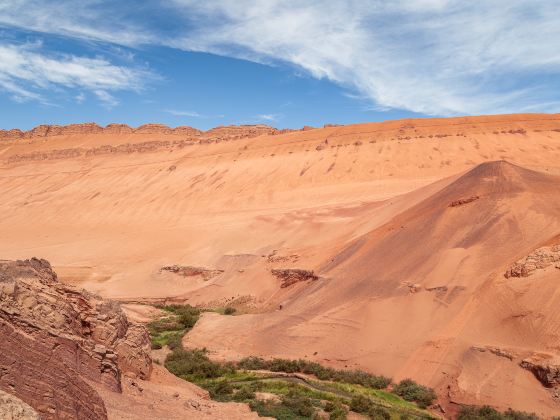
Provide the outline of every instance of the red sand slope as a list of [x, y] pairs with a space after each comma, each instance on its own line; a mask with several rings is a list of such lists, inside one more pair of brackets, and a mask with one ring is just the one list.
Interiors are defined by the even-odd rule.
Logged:
[[[233, 304], [252, 314], [234, 317], [206, 316], [186, 340], [191, 344], [208, 346], [224, 357], [255, 354], [309, 357], [340, 366], [358, 366], [398, 378], [409, 376], [438, 387], [441, 396], [457, 402], [485, 403], [560, 415], [560, 408], [551, 395], [518, 361], [534, 353], [559, 354], [560, 319], [557, 315], [559, 271], [552, 266], [526, 277], [506, 279], [503, 275], [511, 264], [560, 235], [560, 115], [510, 115], [427, 120], [408, 120], [278, 133], [268, 128], [229, 128], [207, 133], [150, 126], [141, 130], [83, 128], [39, 130], [34, 135], [0, 135], [0, 212], [0, 254], [4, 258], [45, 257], [52, 262], [63, 280], [80, 284], [107, 297], [144, 301], [170, 299], [195, 303]], [[314, 269], [321, 279], [285, 287], [270, 271], [275, 268]], [[180, 276], [160, 268], [172, 264], [224, 270], [208, 280], [200, 276]]]

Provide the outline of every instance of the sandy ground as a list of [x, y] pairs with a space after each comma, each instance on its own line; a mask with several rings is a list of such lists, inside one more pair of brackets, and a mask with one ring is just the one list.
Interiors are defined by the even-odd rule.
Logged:
[[104, 400], [109, 418], [123, 420], [158, 419], [170, 419], [174, 420], [193, 419], [230, 419], [235, 420], [260, 418], [257, 414], [250, 411], [248, 405], [237, 403], [218, 403], [210, 400], [207, 392], [192, 384], [178, 378], [171, 374], [164, 368], [158, 365], [154, 365], [154, 370], [149, 381], [144, 381], [137, 379], [123, 378], [123, 394], [109, 391], [99, 385], [96, 389]]
[[[188, 345], [209, 347], [217, 357], [236, 358], [247, 354], [313, 358], [330, 365], [365, 368], [397, 379], [410, 376], [437, 388], [443, 402], [483, 403], [559, 415], [560, 405], [546, 389], [514, 360], [472, 350], [472, 345], [509, 348], [521, 357], [536, 351], [560, 354], [560, 319], [557, 314], [559, 270], [545, 270], [527, 278], [503, 278], [508, 265], [560, 234], [560, 116], [537, 114], [398, 121], [326, 128], [195, 145], [184, 148], [74, 156], [69, 152], [51, 154], [56, 151], [168, 139], [164, 133], [137, 135], [82, 134], [0, 142], [0, 212], [0, 254], [4, 259], [42, 257], [51, 260], [61, 279], [109, 297], [131, 302], [183, 302], [218, 305], [232, 304], [248, 314], [231, 317], [206, 314], [185, 341]], [[314, 269], [320, 279], [283, 288], [270, 271], [274, 268]], [[182, 277], [159, 269], [172, 264], [220, 269], [223, 273], [207, 281], [199, 277]], [[152, 315], [135, 305], [128, 311], [143, 321]], [[480, 197], [467, 204], [450, 208], [451, 201]]]

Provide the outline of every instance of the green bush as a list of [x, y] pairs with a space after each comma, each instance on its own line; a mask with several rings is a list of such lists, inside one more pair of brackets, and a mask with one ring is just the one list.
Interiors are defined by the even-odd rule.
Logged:
[[209, 389], [210, 393], [210, 396], [214, 399], [219, 399], [223, 396], [230, 395], [233, 393], [233, 388], [229, 382], [225, 381], [220, 381], [213, 386]]
[[156, 334], [168, 331], [174, 331], [183, 329], [183, 326], [177, 320], [168, 317], [150, 322], [147, 326], [150, 333], [152, 334]]
[[390, 420], [391, 416], [389, 412], [385, 409], [376, 405], [372, 400], [362, 395], [357, 395], [352, 398], [350, 405], [350, 409], [355, 412], [365, 414], [370, 418], [376, 420]]
[[226, 307], [224, 311], [224, 314], [227, 315], [234, 315], [232, 314], [236, 313], [236, 309], [232, 307]]
[[347, 410], [341, 405], [337, 403], [334, 403], [328, 400], [324, 407], [324, 411], [328, 413], [329, 413], [329, 420], [345, 420], [347, 417]]
[[331, 412], [335, 410], [336, 408], [336, 404], [330, 401], [327, 401], [324, 407], [324, 410], [327, 412]]
[[495, 409], [489, 406], [473, 407], [475, 406], [464, 406], [460, 411], [458, 417], [459, 420], [538, 420], [538, 416], [533, 413], [520, 412], [509, 409], [504, 413], [501, 413]]
[[224, 365], [210, 360], [207, 356], [205, 350], [189, 350], [178, 348], [171, 353], [166, 357], [165, 366], [169, 371], [177, 376], [197, 379], [216, 378], [232, 372], [231, 365]]
[[184, 313], [180, 315], [179, 316], [179, 321], [183, 328], [187, 329], [188, 330], [192, 329], [198, 320], [200, 315], [196, 314], [188, 313]]
[[181, 333], [171, 334], [167, 339], [167, 346], [168, 344], [169, 349], [174, 350], [180, 348], [182, 348], [182, 338], [183, 334]]
[[331, 379], [340, 382], [344, 382], [361, 385], [367, 387], [377, 389], [381, 389], [386, 388], [390, 384], [391, 380], [385, 377], [373, 375], [364, 371], [358, 370], [347, 371], [343, 370], [336, 370], [333, 374]]
[[538, 420], [538, 416], [534, 413], [528, 413], [519, 411], [515, 411], [510, 408], [504, 413], [507, 419], [518, 420]]
[[347, 418], [347, 410], [345, 409], [341, 406], [337, 406], [333, 411], [329, 413], [329, 420], [346, 420]]
[[297, 414], [301, 416], [307, 417], [311, 417], [315, 413], [315, 409], [310, 398], [305, 397], [300, 395], [294, 390], [290, 390], [286, 396], [282, 397], [282, 403], [287, 407], [293, 410]]
[[268, 365], [268, 369], [274, 372], [279, 372], [292, 373], [299, 372], [299, 365], [298, 361], [294, 360], [284, 359], [272, 359]]
[[162, 344], [161, 344], [157, 342], [152, 342], [151, 345], [151, 349], [153, 350], [157, 350], [162, 348]]
[[248, 357], [241, 359], [238, 363], [238, 367], [242, 369], [249, 370], [258, 370], [267, 369], [268, 367], [268, 363], [264, 359], [257, 357]]
[[249, 386], [245, 385], [244, 385], [235, 393], [234, 398], [237, 401], [242, 401], [251, 400], [255, 399], [255, 392]]
[[274, 372], [297, 373], [302, 373], [314, 375], [320, 380], [329, 380], [354, 384], [362, 385], [366, 387], [377, 389], [384, 389], [390, 384], [391, 380], [387, 377], [374, 375], [364, 371], [358, 370], [337, 370], [329, 367], [325, 367], [315, 362], [304, 360], [293, 360], [277, 358], [270, 360], [266, 360], [256, 357], [249, 357], [241, 360], [238, 364], [238, 367], [249, 370], [269, 370]]
[[383, 408], [379, 407], [372, 407], [367, 413], [367, 414], [370, 419], [377, 420], [390, 420], [391, 416], [389, 412]]
[[367, 413], [373, 406], [372, 401], [368, 398], [362, 395], [357, 395], [353, 397], [352, 398], [350, 404], [350, 409], [355, 412], [360, 413]]
[[398, 384], [393, 387], [393, 392], [400, 396], [404, 399], [408, 401], [413, 401], [417, 403], [419, 407], [426, 408], [433, 403], [436, 398], [436, 394], [432, 389], [419, 384], [410, 379], [404, 379]]
[[300, 419], [303, 417], [296, 413], [289, 407], [288, 407], [283, 404], [276, 403], [271, 401], [266, 401], [254, 400], [249, 403], [250, 408], [254, 411], [258, 413], [262, 417], [269, 417], [281, 420], [289, 420]]
[[166, 317], [155, 320], [151, 322], [147, 325], [152, 341], [152, 345], [154, 349], [160, 348], [167, 344], [172, 350], [181, 347], [181, 341], [184, 334], [194, 327], [200, 316], [201, 310], [188, 305], [168, 305], [158, 307], [170, 314]]

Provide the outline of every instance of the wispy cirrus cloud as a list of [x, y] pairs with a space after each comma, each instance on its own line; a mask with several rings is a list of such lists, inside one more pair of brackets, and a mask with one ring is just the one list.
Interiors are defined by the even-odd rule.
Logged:
[[165, 112], [174, 116], [190, 117], [197, 118], [203, 117], [202, 115], [195, 111], [185, 110], [165, 110]]
[[136, 2], [129, 4], [125, 1], [119, 2], [96, 0], [81, 0], [77, 2], [73, 0], [44, 1], [40, 0], [0, 0], [0, 26], [22, 29], [27, 31], [71, 37], [90, 41], [107, 42], [119, 45], [136, 46], [153, 42], [157, 40], [145, 22], [138, 22], [130, 18], [132, 10], [142, 9], [141, 5]]
[[277, 121], [280, 117], [280, 115], [278, 114], [260, 114], [255, 116], [258, 121], [273, 122]]
[[53, 90], [69, 88], [78, 88], [91, 91], [98, 99], [108, 106], [114, 106], [119, 102], [109, 92], [127, 90], [141, 90], [143, 80], [152, 76], [149, 72], [144, 70], [116, 65], [103, 58], [96, 58], [78, 56], [69, 54], [60, 54], [44, 51], [40, 43], [12, 44], [0, 42], [0, 89], [7, 91], [18, 101], [37, 100], [48, 103], [45, 93]]
[[[77, 6], [75, 1], [43, 2], [36, 0], [0, 0], [0, 26], [66, 36], [98, 43], [108, 43], [136, 48], [145, 45], [167, 46], [188, 51], [206, 52], [273, 65], [281, 64], [292, 66], [296, 73], [306, 73], [314, 78], [327, 79], [346, 88], [352, 94], [366, 99], [374, 110], [401, 109], [432, 115], [474, 114], [528, 111], [556, 112], [560, 110], [560, 20], [556, 2], [549, 0], [490, 0], [483, 2], [467, 2], [460, 0], [405, 0], [388, 2], [383, 0], [269, 0], [265, 2], [257, 0], [174, 0], [164, 3], [154, 0], [113, 2], [106, 0], [84, 0]], [[0, 73], [3, 89], [20, 90], [19, 98], [35, 92]]]
[[[305, 0], [270, 0], [264, 4], [256, 0], [210, 0], [203, 2], [192, 0], [175, 0], [176, 7], [195, 24], [195, 29], [172, 42], [176, 47], [239, 57], [262, 62], [281, 61], [305, 70], [315, 78], [325, 78], [350, 88], [367, 97], [376, 107], [405, 109], [421, 113], [447, 115], [532, 110], [550, 111], [557, 108], [558, 95], [550, 86], [557, 86], [560, 69], [560, 18], [554, 1], [538, 0], [528, 3], [521, 0], [491, 0], [481, 3], [456, 0], [420, 0], [389, 2], [374, 0], [327, 1]], [[557, 76], [552, 81], [542, 74]]]

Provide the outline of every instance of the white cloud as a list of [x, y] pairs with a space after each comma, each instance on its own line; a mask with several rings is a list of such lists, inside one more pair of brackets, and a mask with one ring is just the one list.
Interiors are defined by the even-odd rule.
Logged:
[[113, 108], [114, 107], [119, 104], [119, 101], [112, 95], [106, 91], [101, 89], [97, 89], [93, 91], [94, 95], [109, 109]]
[[273, 122], [278, 120], [279, 116], [278, 114], [260, 114], [256, 116], [256, 118], [257, 120], [262, 121]]
[[[58, 0], [54, 1], [36, 0], [0, 0], [0, 25], [38, 32], [67, 36], [89, 40], [108, 42], [121, 45], [140, 45], [153, 41], [153, 36], [145, 25], [135, 23], [126, 17], [130, 11], [129, 7], [119, 8], [117, 2], [94, 0]], [[132, 6], [139, 7], [136, 3]]]
[[40, 100], [47, 103], [43, 93], [47, 91], [68, 88], [77, 88], [89, 90], [105, 104], [111, 106], [115, 106], [118, 102], [108, 91], [133, 90], [140, 90], [144, 79], [151, 76], [148, 72], [133, 68], [118, 66], [102, 58], [93, 58], [64, 54], [45, 53], [40, 44], [24, 44], [20, 45], [0, 43], [0, 88], [12, 94], [15, 100]]
[[191, 117], [198, 118], [203, 116], [199, 114], [199, 113], [195, 111], [181, 110], [165, 110], [165, 112], [175, 116], [180, 116]]
[[[326, 78], [369, 100], [373, 109], [398, 108], [427, 114], [450, 115], [525, 111], [558, 111], [558, 94], [560, 67], [560, 17], [557, 2], [550, 0], [489, 0], [482, 2], [455, 0], [266, 0], [177, 0], [162, 2], [147, 0], [140, 5], [132, 1], [82, 0], [77, 7], [75, 1], [44, 2], [39, 0], [0, 0], [0, 25], [126, 46], [164, 45], [191, 51], [202, 51], [269, 64], [286, 63], [317, 78]], [[3, 80], [0, 72], [0, 85], [21, 98], [32, 97], [37, 92], [12, 77]], [[73, 68], [72, 76], [58, 72], [59, 78], [89, 83], [90, 76]], [[164, 26], [159, 19], [141, 19], [155, 10], [167, 13]], [[127, 78], [125, 68], [116, 67], [123, 70], [115, 83], [122, 85], [122, 77]], [[102, 74], [107, 74], [105, 66], [95, 63]], [[147, 8], [144, 13], [133, 14], [138, 7]], [[106, 86], [98, 86], [93, 89], [112, 90]]]
[[255, 0], [175, 0], [177, 7], [198, 27], [172, 43], [176, 47], [239, 57], [262, 62], [280, 60], [304, 69], [316, 78], [326, 78], [353, 89], [366, 96], [378, 107], [399, 108], [429, 114], [466, 114], [523, 110], [528, 107], [549, 110], [541, 97], [547, 94], [547, 86], [541, 86], [530, 80], [534, 72], [558, 72], [560, 68], [560, 17], [555, 2], [542, 0], [528, 2], [521, 0], [491, 0], [484, 2], [465, 2], [461, 0], [422, 0], [391, 2], [376, 0], [322, 1], [312, 0], [270, 0], [265, 3]]
[[79, 94], [75, 96], [75, 99], [76, 103], [80, 104], [84, 102], [86, 98], [86, 95], [82, 92], [79, 93]]

